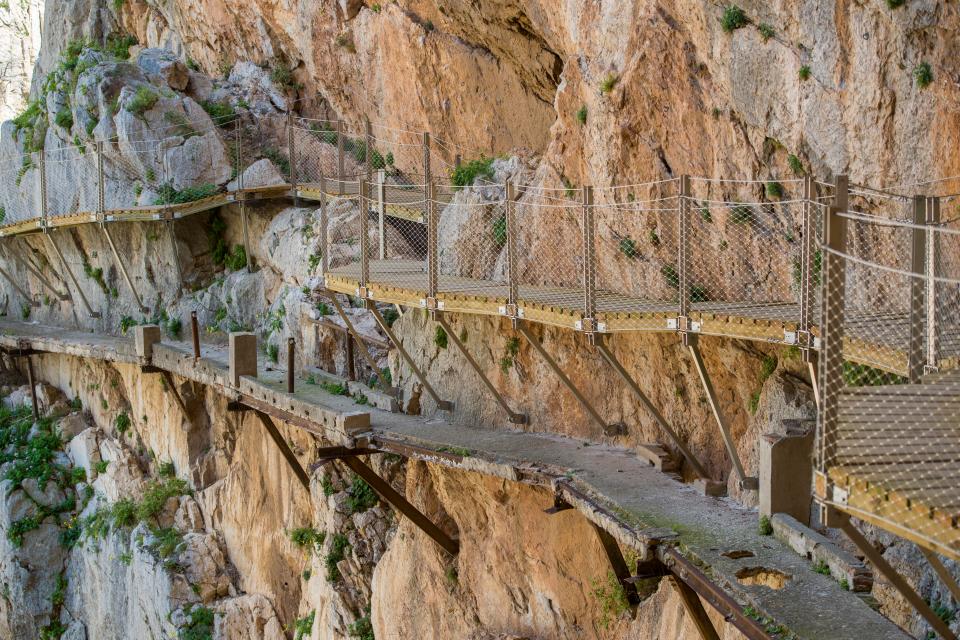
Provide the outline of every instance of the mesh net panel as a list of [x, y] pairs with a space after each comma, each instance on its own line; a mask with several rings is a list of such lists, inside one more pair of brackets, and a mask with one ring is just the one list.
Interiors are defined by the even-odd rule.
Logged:
[[960, 235], [948, 225], [911, 224], [861, 212], [838, 214], [846, 225], [846, 244], [841, 248], [825, 249], [824, 331], [821, 367], [823, 394], [818, 451], [819, 469], [831, 483], [821, 499], [882, 527], [956, 558], [960, 552], [957, 517], [960, 506], [960, 386], [957, 364], [955, 309], [960, 283], [956, 254]]

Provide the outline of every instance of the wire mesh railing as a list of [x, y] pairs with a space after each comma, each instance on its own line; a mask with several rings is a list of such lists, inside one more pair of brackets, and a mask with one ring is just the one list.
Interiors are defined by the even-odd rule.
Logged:
[[936, 199], [916, 198], [910, 221], [880, 218], [855, 212], [830, 209], [825, 242], [821, 370], [822, 401], [818, 432], [818, 497], [821, 502], [839, 508], [956, 559], [960, 553], [960, 474], [960, 423], [957, 418], [960, 401], [960, 376], [957, 368], [960, 345], [956, 310], [960, 301], [960, 272], [955, 257], [943, 258], [960, 248], [960, 231], [938, 224]]

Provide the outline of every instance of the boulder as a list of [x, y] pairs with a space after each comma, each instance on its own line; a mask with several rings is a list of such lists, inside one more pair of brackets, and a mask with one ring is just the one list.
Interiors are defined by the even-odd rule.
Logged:
[[101, 456], [98, 439], [98, 431], [94, 428], [87, 428], [72, 438], [67, 446], [67, 452], [74, 466], [85, 470], [88, 479], [92, 481], [96, 474], [96, 466], [101, 460]]
[[89, 426], [83, 413], [79, 412], [75, 412], [67, 414], [60, 420], [57, 426], [63, 440], [68, 442], [80, 433], [88, 429]]
[[240, 183], [245, 188], [263, 187], [284, 184], [286, 181], [271, 160], [263, 158], [252, 164], [243, 171], [240, 179], [234, 179], [228, 183], [227, 189], [232, 191], [240, 188]]
[[184, 63], [177, 58], [174, 53], [165, 49], [147, 48], [140, 51], [137, 57], [137, 64], [150, 76], [157, 76], [171, 88], [180, 91], [185, 90], [190, 80], [189, 71]]

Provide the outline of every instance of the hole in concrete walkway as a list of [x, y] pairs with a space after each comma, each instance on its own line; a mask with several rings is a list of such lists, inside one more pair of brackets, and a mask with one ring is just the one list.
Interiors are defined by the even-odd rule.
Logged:
[[726, 552], [722, 553], [722, 555], [728, 558], [736, 560], [744, 558], [750, 558], [754, 557], [754, 553], [748, 550], [733, 550]]
[[790, 575], [777, 570], [764, 567], [745, 567], [737, 572], [736, 576], [739, 582], [744, 585], [759, 585], [774, 589], [782, 589], [791, 577]]

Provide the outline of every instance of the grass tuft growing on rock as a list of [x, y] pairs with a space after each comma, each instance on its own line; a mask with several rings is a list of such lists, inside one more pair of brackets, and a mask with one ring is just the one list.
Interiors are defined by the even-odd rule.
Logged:
[[482, 157], [469, 162], [463, 163], [452, 171], [450, 175], [453, 185], [458, 188], [461, 188], [473, 185], [477, 179], [493, 180], [494, 176], [494, 172], [492, 166], [493, 158]]
[[914, 67], [913, 74], [918, 88], [923, 89], [930, 85], [933, 81], [933, 74], [930, 64], [926, 62], [922, 62]]
[[749, 21], [743, 9], [735, 5], [729, 5], [724, 10], [721, 20], [721, 24], [722, 28], [726, 33], [730, 33], [747, 25]]
[[629, 610], [629, 603], [624, 587], [612, 571], [608, 571], [605, 579], [594, 578], [591, 582], [591, 593], [596, 600], [600, 608], [600, 625], [604, 630], [608, 629], [613, 622]]
[[131, 98], [127, 102], [125, 106], [126, 110], [138, 117], [142, 117], [145, 112], [153, 108], [159, 99], [159, 95], [152, 89], [146, 86], [140, 86]]
[[315, 619], [315, 609], [302, 618], [297, 619], [294, 625], [294, 629], [295, 633], [294, 640], [300, 640], [311, 635]]
[[434, 339], [434, 344], [440, 349], [446, 349], [448, 345], [448, 336], [446, 332], [442, 326], [438, 325], [435, 332]]
[[178, 630], [178, 640], [211, 640], [213, 636], [215, 617], [213, 610], [203, 606], [187, 605], [184, 612], [187, 618], [187, 623]]
[[368, 510], [378, 504], [379, 498], [367, 482], [363, 480], [360, 476], [354, 475], [351, 486], [348, 490], [349, 496], [347, 503], [352, 513], [360, 513]]

